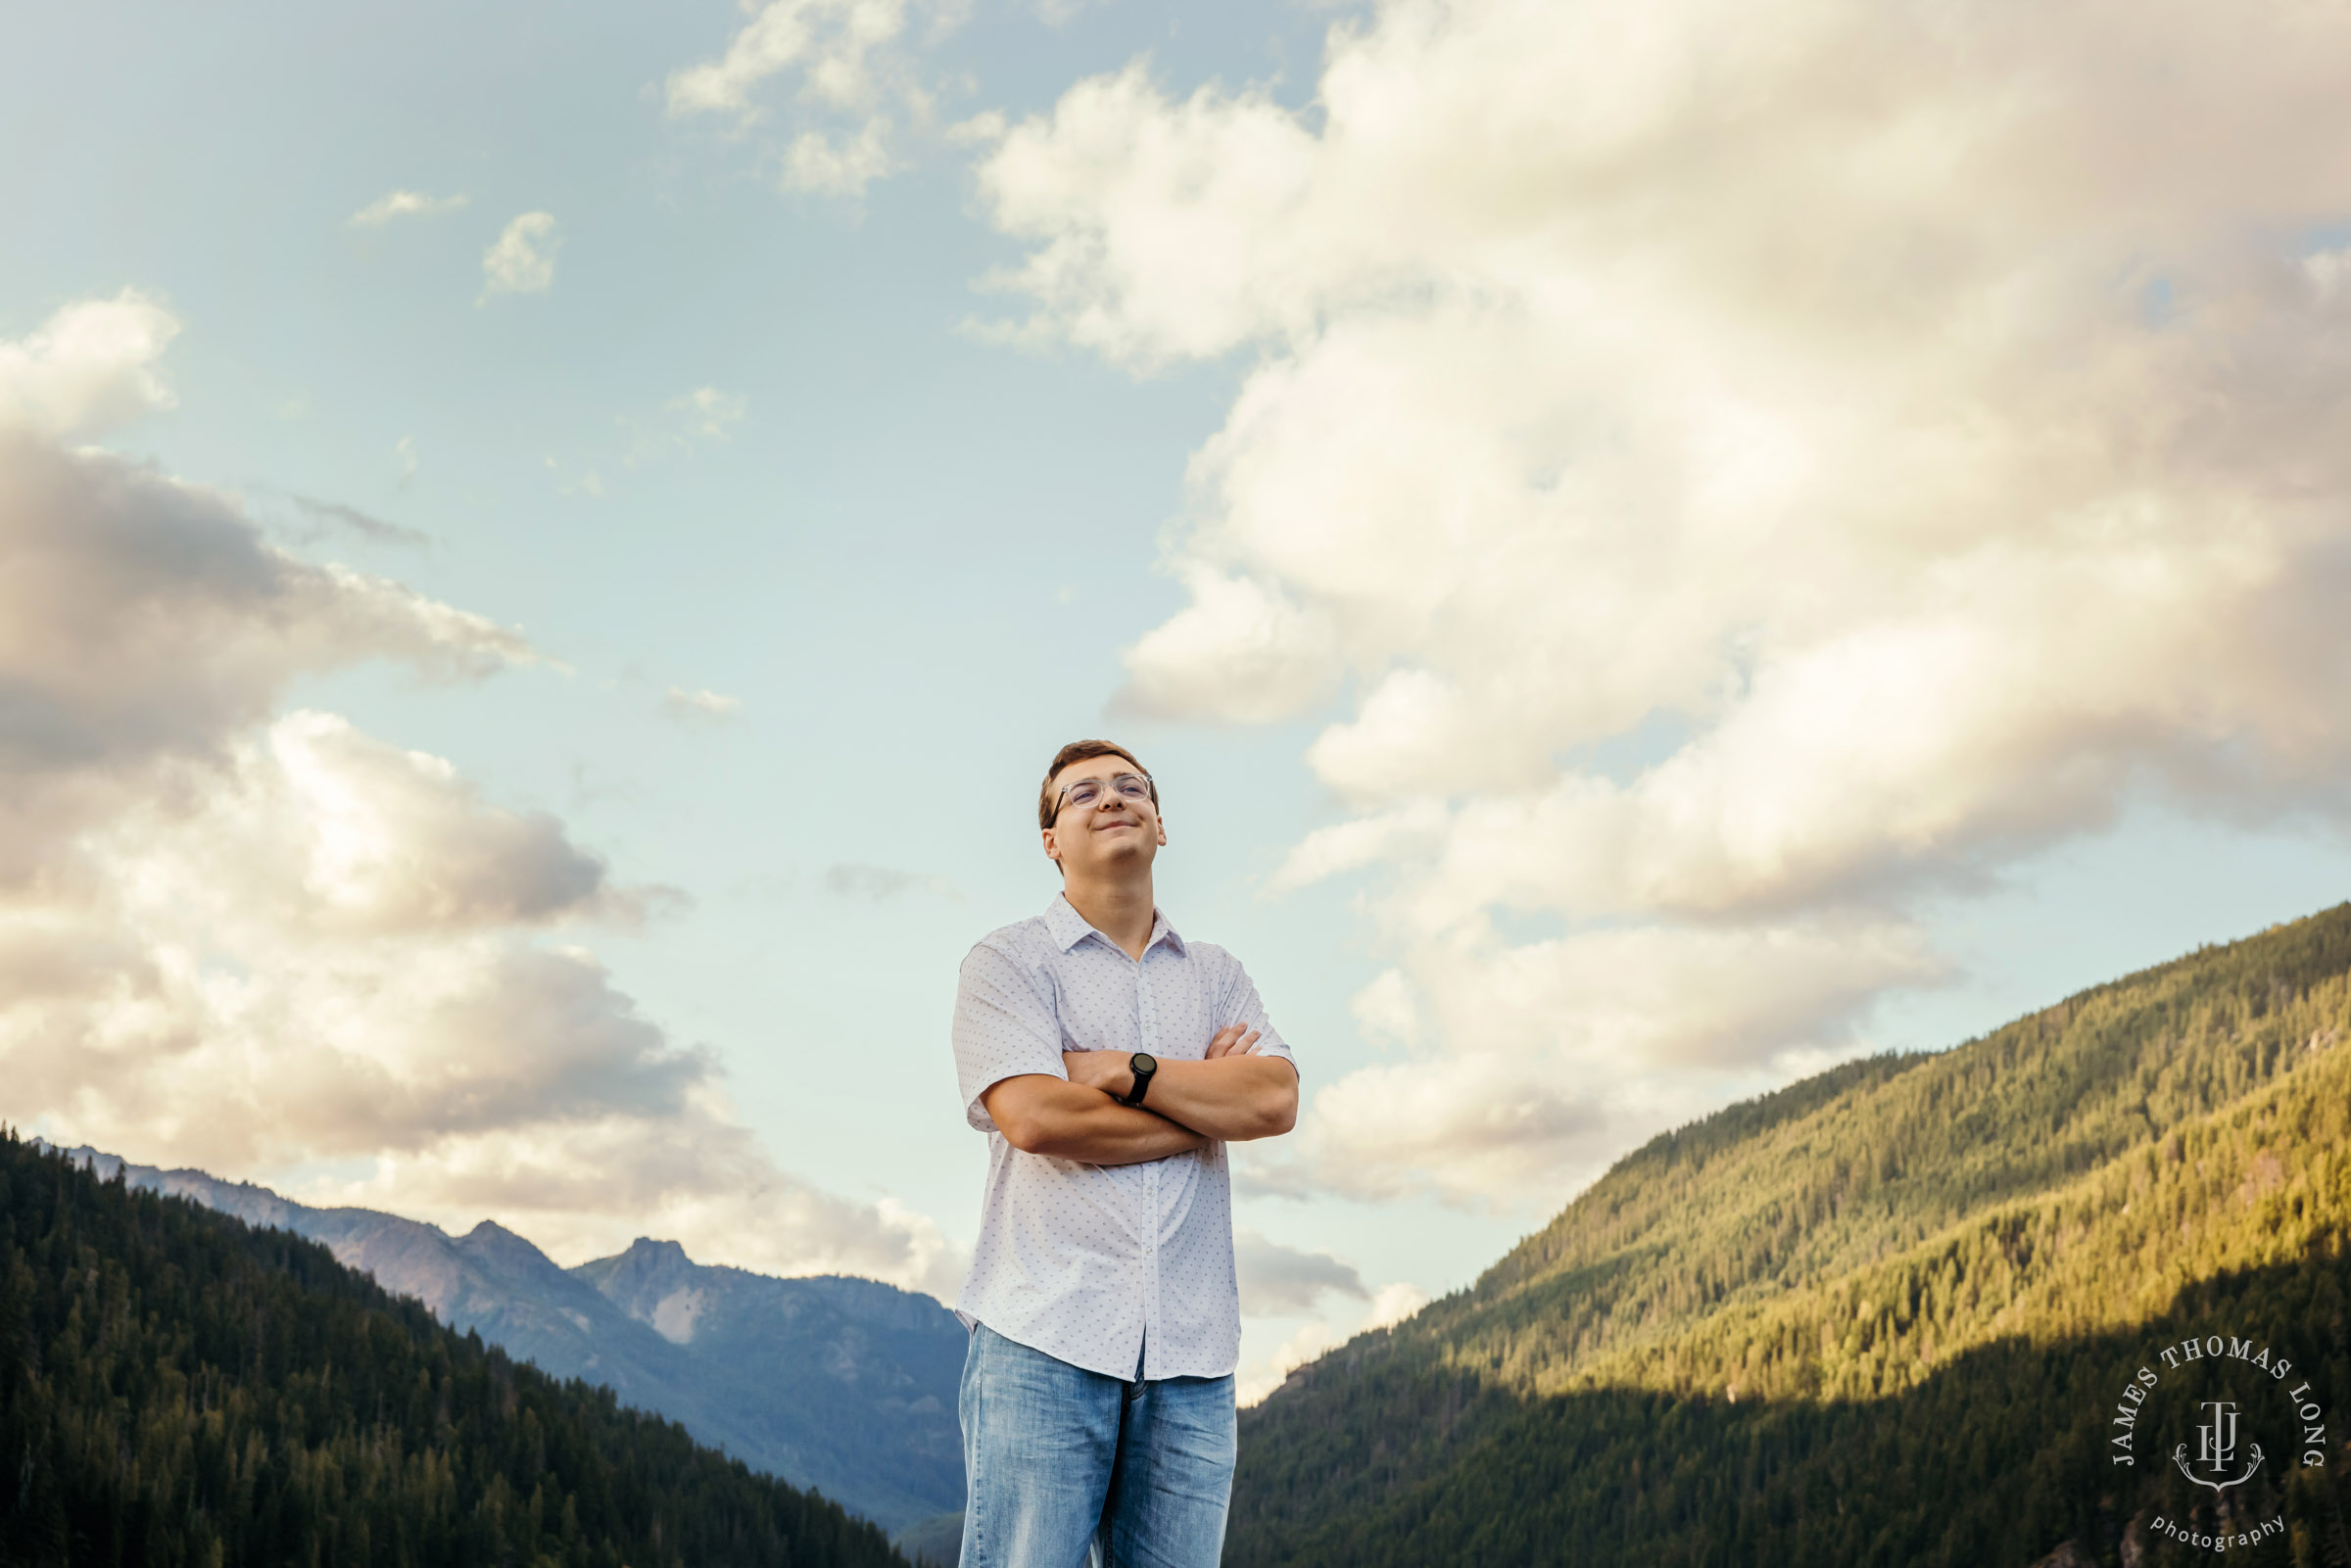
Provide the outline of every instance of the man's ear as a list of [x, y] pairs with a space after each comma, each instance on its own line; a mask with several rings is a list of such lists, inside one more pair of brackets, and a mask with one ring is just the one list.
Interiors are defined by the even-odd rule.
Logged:
[[1041, 831], [1041, 845], [1047, 858], [1058, 863], [1059, 859], [1055, 834], [1055, 830], [1049, 828]]

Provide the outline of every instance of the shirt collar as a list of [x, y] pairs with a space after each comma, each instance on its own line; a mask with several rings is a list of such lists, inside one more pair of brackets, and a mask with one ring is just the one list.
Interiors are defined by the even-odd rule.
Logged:
[[[1068, 901], [1065, 894], [1058, 894], [1043, 914], [1048, 932], [1061, 952], [1068, 952], [1090, 934], [1101, 935]], [[1144, 951], [1164, 940], [1179, 955], [1185, 954], [1186, 948], [1182, 938], [1161, 911], [1155, 908], [1153, 931]]]

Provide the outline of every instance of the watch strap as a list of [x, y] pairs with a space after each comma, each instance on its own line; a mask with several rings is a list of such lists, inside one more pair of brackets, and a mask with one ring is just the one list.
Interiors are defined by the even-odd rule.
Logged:
[[[1142, 1104], [1157, 1069], [1155, 1059], [1149, 1070], [1134, 1069], [1130, 1059], [1130, 1069], [1133, 1073], [1134, 1083], [1129, 1093], [1119, 1098], [1121, 1103], [1129, 1107], [1137, 1107]], [[1135, 1054], [1143, 1057], [1144, 1052]]]

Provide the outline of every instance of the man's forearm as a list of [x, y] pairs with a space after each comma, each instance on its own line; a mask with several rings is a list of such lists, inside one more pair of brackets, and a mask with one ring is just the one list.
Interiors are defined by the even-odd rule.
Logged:
[[1283, 1058], [1232, 1055], [1214, 1060], [1160, 1060], [1145, 1100], [1146, 1108], [1206, 1137], [1222, 1141], [1245, 1141], [1288, 1133], [1296, 1118], [1298, 1080], [1294, 1068]]
[[1201, 1148], [1209, 1140], [1201, 1133], [1146, 1109], [1124, 1106], [1100, 1089], [1040, 1075], [1028, 1075], [1002, 1081], [983, 1096], [983, 1103], [1008, 1140], [1025, 1152], [1103, 1166], [1143, 1163]]

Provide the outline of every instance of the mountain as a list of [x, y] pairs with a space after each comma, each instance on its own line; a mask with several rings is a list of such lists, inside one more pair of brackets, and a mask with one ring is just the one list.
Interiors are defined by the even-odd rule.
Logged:
[[675, 1241], [639, 1240], [622, 1255], [579, 1265], [570, 1275], [631, 1318], [672, 1344], [689, 1369], [688, 1388], [730, 1449], [787, 1477], [802, 1478], [893, 1528], [962, 1506], [964, 1474], [955, 1398], [969, 1340], [960, 1322], [933, 1298], [847, 1276], [778, 1279], [731, 1267], [695, 1265]]
[[2313, 1397], [2351, 1402], [2351, 905], [2080, 994], [1980, 1039], [1929, 1056], [1880, 1057], [1848, 1065], [1651, 1141], [1623, 1161], [1468, 1288], [1298, 1371], [1243, 1421], [1227, 1561], [1237, 1568], [1611, 1563], [1978, 1564], [2173, 1561], [2180, 1548], [2155, 1530], [2158, 1517], [2208, 1531], [2277, 1516], [2293, 1561], [2351, 1563], [2340, 1417], [2233, 1494], [2191, 1486], [2160, 1452], [2118, 1463], [2118, 1399], [2141, 1366], [2157, 1367], [2180, 1440], [2198, 1441], [2160, 1348], [2224, 1330], [2229, 1344], [2276, 1346]]
[[874, 1524], [694, 1443], [681, 1426], [623, 1407], [609, 1391], [555, 1379], [452, 1328], [336, 1260], [326, 1247], [112, 1179], [0, 1130], [0, 1563], [39, 1565], [96, 1562], [270, 1567], [330, 1561], [380, 1568], [523, 1563], [606, 1568], [721, 1564], [788, 1568], [881, 1568], [903, 1563]]
[[902, 1529], [891, 1538], [892, 1544], [918, 1568], [954, 1568], [958, 1561], [963, 1534], [964, 1515], [961, 1511], [936, 1516]]
[[967, 1341], [953, 1314], [928, 1297], [866, 1280], [836, 1277], [782, 1279], [693, 1263], [676, 1243], [641, 1239], [621, 1255], [564, 1270], [525, 1239], [488, 1220], [456, 1239], [429, 1224], [364, 1209], [312, 1209], [251, 1184], [225, 1182], [200, 1171], [128, 1165], [113, 1155], [76, 1148], [70, 1156], [136, 1188], [186, 1198], [258, 1226], [274, 1226], [327, 1245], [339, 1261], [422, 1304], [437, 1317], [558, 1377], [576, 1377], [610, 1388], [624, 1402], [677, 1419], [697, 1439], [893, 1530], [961, 1507], [964, 1489], [954, 1396]]

